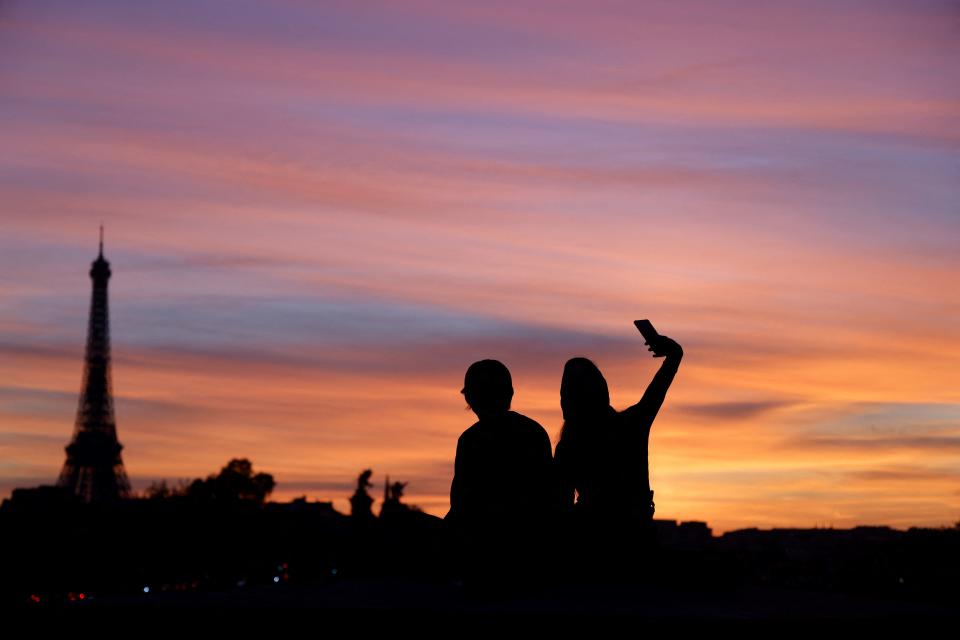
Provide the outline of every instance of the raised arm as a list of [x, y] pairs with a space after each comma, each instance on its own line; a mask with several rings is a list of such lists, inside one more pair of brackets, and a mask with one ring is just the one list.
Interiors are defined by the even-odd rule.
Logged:
[[622, 412], [631, 423], [649, 428], [659, 411], [665, 399], [666, 394], [675, 376], [683, 356], [683, 350], [677, 342], [666, 336], [660, 335], [654, 339], [652, 344], [648, 342], [648, 350], [652, 352], [655, 357], [663, 357], [664, 361], [639, 402]]

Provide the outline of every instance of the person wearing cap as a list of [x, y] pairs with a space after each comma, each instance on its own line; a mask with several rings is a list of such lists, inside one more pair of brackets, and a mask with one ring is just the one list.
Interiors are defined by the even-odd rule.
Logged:
[[541, 539], [548, 531], [558, 503], [551, 444], [548, 434], [539, 423], [510, 409], [514, 393], [511, 376], [506, 366], [494, 359], [474, 362], [467, 370], [462, 394], [479, 420], [461, 434], [457, 445], [454, 474], [450, 495], [451, 507], [445, 519], [455, 532], [461, 556], [466, 562], [465, 571], [474, 577], [491, 578], [506, 572], [513, 576], [534, 571], [537, 558], [542, 556]]

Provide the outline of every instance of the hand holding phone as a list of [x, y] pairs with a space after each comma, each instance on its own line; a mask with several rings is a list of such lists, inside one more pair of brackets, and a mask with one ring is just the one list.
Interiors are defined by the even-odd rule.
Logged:
[[679, 344], [670, 338], [662, 335], [657, 332], [649, 320], [634, 320], [635, 325], [645, 339], [649, 351], [653, 353], [654, 357], [677, 356], [682, 356], [683, 352]]
[[645, 319], [641, 320], [635, 320], [634, 323], [637, 328], [645, 339], [647, 344], [652, 344], [653, 342], [659, 335], [649, 320]]

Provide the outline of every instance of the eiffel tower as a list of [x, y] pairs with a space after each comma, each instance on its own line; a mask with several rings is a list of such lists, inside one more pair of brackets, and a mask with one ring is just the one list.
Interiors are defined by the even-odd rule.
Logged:
[[56, 484], [86, 502], [104, 503], [130, 497], [130, 486], [121, 458], [122, 445], [118, 443], [112, 395], [107, 285], [111, 274], [109, 263], [103, 256], [103, 228], [101, 225], [99, 255], [91, 266], [90, 274], [93, 284], [83, 378], [73, 438], [66, 448], [67, 457]]

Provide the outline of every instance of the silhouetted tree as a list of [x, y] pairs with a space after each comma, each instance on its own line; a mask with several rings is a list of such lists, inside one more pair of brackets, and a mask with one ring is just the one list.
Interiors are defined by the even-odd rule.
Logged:
[[174, 493], [165, 480], [162, 480], [151, 483], [144, 492], [143, 497], [152, 500], [161, 500], [170, 498]]
[[182, 479], [177, 482], [176, 486], [170, 486], [166, 480], [161, 480], [151, 483], [143, 492], [142, 497], [151, 500], [163, 500], [186, 496], [191, 485], [190, 480]]
[[195, 479], [184, 492], [191, 499], [201, 501], [210, 501], [234, 503], [239, 502], [254, 502], [261, 505], [273, 490], [276, 484], [271, 474], [253, 472], [252, 463], [247, 459], [232, 459], [221, 470], [217, 476], [211, 475], [205, 480]]

